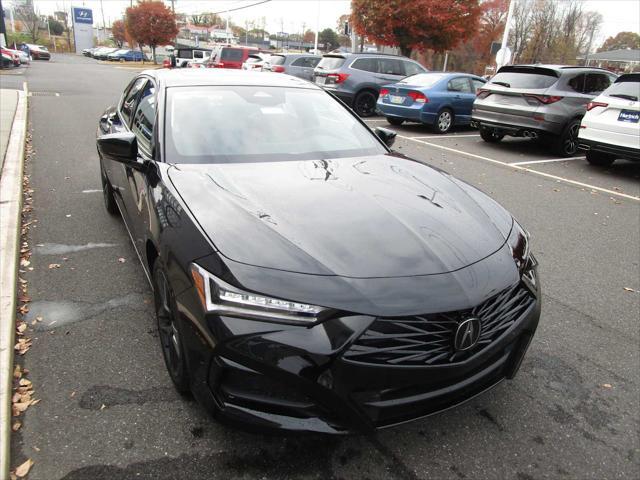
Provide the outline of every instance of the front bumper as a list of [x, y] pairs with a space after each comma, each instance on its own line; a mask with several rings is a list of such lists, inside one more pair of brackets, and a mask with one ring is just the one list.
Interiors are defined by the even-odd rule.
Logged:
[[[486, 346], [480, 347], [461, 360], [430, 364], [382, 364], [357, 356], [357, 346], [376, 321], [375, 317], [364, 315], [345, 315], [308, 327], [292, 326], [207, 314], [200, 326], [185, 314], [183, 318], [188, 330], [186, 337], [191, 353], [189, 364], [192, 375], [192, 388], [199, 401], [221, 418], [251, 429], [306, 431], [335, 434], [365, 433], [396, 425], [445, 410], [468, 400], [516, 374], [535, 331], [540, 317], [540, 290], [531, 293], [531, 300], [514, 321]], [[183, 305], [198, 301], [188, 289], [178, 300]]]

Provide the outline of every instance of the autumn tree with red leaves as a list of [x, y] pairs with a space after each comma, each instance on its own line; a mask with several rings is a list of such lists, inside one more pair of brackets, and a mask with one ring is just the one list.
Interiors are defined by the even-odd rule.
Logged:
[[399, 47], [403, 55], [409, 56], [413, 50], [423, 51], [429, 49], [441, 52], [452, 48], [475, 33], [481, 11], [478, 0], [352, 0], [352, 22], [356, 32], [379, 44]]
[[136, 6], [127, 8], [126, 13], [126, 28], [134, 39], [141, 45], [148, 45], [152, 50], [153, 61], [156, 63], [156, 47], [159, 45], [165, 45], [170, 43], [175, 37], [179, 30], [176, 24], [175, 14], [160, 1], [143, 1]]
[[113, 22], [111, 29], [112, 33], [113, 39], [118, 47], [122, 48], [126, 39], [126, 33], [125, 24], [123, 20], [117, 20]]

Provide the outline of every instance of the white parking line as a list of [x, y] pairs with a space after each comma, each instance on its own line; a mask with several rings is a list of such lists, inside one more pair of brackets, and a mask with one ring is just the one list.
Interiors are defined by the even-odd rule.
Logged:
[[547, 163], [567, 161], [576, 160], [583, 160], [587, 157], [583, 156], [579, 156], [577, 157], [572, 157], [562, 158], [543, 160], [527, 161], [510, 163], [510, 165], [521, 165], [536, 164]]
[[362, 119], [366, 122], [386, 122], [386, 119]]
[[424, 139], [448, 139], [457, 138], [476, 137], [480, 137], [480, 135], [478, 134], [451, 134], [449, 135], [441, 135], [423, 136], [419, 136], [413, 137], [411, 138]]
[[626, 194], [616, 191], [580, 182], [566, 178], [531, 169], [520, 165], [511, 164], [479, 155], [462, 151], [454, 148], [447, 147], [411, 137], [407, 137], [398, 135], [398, 138], [415, 141], [427, 145], [443, 150], [444, 150], [496, 164], [531, 173], [548, 178], [579, 186], [606, 193], [612, 195], [632, 200], [640, 201], [640, 197]]

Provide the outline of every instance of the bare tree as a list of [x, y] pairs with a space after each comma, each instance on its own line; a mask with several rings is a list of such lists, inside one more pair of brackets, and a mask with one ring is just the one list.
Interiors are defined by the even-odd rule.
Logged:
[[39, 29], [41, 21], [40, 17], [34, 9], [32, 4], [28, 3], [15, 9], [15, 14], [17, 18], [23, 25], [27, 34], [31, 37], [32, 43], [38, 43]]

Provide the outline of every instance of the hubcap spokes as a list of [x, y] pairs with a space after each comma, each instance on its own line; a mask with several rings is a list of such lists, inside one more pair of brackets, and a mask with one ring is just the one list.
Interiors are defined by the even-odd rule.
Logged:
[[444, 112], [440, 115], [438, 125], [441, 131], [446, 131], [449, 127], [451, 123], [451, 116], [448, 112]]
[[158, 297], [157, 313], [159, 333], [164, 354], [171, 369], [176, 372], [179, 368], [181, 359], [181, 352], [179, 338], [179, 334], [170, 305], [170, 294], [167, 280], [162, 272], [159, 276], [158, 287]]

